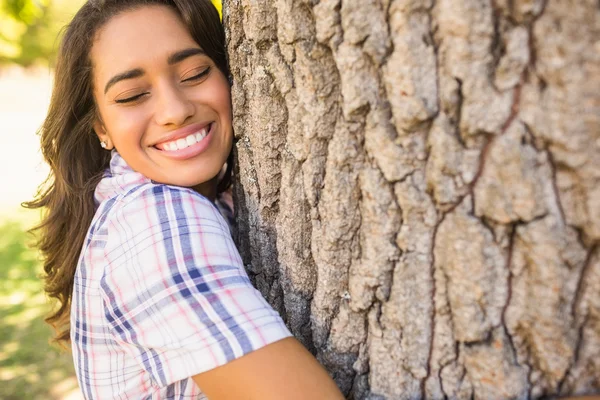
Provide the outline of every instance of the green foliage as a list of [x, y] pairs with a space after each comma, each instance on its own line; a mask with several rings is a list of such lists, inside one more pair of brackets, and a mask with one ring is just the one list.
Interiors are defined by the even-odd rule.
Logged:
[[81, 5], [84, 0], [0, 0], [0, 64], [13, 63], [28, 66], [38, 63], [45, 64], [52, 63], [59, 43], [58, 39], [61, 29], [70, 19]]
[[42, 289], [41, 268], [36, 251], [32, 250], [28, 245], [32, 238], [25, 231], [24, 222], [12, 220], [0, 224], [0, 298], [0, 372], [0, 398], [6, 400], [37, 399], [57, 399], [77, 386], [73, 376], [72, 360], [69, 354], [50, 346], [49, 341], [52, 335], [51, 329], [43, 322], [43, 318], [49, 311], [47, 301]]
[[34, 23], [38, 19], [43, 16], [44, 12], [48, 5], [48, 1], [14, 0], [5, 0], [4, 10], [13, 18], [24, 22], [24, 23], [29, 25]]

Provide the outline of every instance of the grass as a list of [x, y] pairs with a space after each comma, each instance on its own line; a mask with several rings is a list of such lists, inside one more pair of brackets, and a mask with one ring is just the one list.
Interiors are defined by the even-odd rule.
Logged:
[[75, 380], [71, 356], [65, 351], [49, 345], [49, 341], [53, 334], [51, 330], [42, 320], [50, 308], [42, 288], [42, 281], [39, 277], [42, 271], [37, 252], [27, 246], [33, 239], [25, 230], [35, 222], [35, 213], [14, 213], [9, 217], [0, 217], [0, 384], [0, 399], [8, 400], [37, 399], [57, 399], [74, 398], [72, 392], [78, 386]]

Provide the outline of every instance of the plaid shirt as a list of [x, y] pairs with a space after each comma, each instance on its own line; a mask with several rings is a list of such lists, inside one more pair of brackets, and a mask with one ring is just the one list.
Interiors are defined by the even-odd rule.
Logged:
[[251, 285], [229, 232], [227, 224], [215, 205], [190, 189], [155, 183], [131, 169], [114, 150], [110, 167], [94, 193], [98, 208], [85, 240], [75, 275], [71, 311], [71, 334], [73, 354], [78, 380], [86, 399], [205, 399], [191, 377], [224, 364], [266, 345], [290, 336], [280, 317]]

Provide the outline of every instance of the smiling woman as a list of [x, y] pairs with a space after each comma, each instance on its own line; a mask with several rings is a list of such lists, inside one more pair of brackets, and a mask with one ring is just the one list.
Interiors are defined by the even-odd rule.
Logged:
[[28, 206], [48, 210], [40, 229], [40, 248], [45, 257], [46, 292], [59, 300], [60, 309], [47, 320], [59, 330], [58, 340], [71, 343], [78, 380], [86, 399], [192, 398], [229, 399], [338, 399], [343, 397], [322, 367], [290, 334], [281, 319], [249, 281], [225, 220], [218, 212], [219, 194], [229, 187], [231, 170], [232, 118], [224, 35], [217, 11], [208, 0], [88, 0], [66, 30], [59, 55], [51, 105], [42, 130], [42, 151], [51, 168], [47, 189]]
[[94, 95], [100, 116], [95, 123], [95, 130], [108, 149], [115, 147], [131, 167], [154, 181], [188, 187], [201, 186], [200, 191], [206, 196], [214, 199], [216, 186], [210, 183], [216, 177], [231, 151], [232, 141], [231, 112], [228, 79], [193, 38], [175, 11], [156, 6], [139, 9], [113, 17], [107, 25], [99, 31], [91, 52], [91, 59], [94, 70]]

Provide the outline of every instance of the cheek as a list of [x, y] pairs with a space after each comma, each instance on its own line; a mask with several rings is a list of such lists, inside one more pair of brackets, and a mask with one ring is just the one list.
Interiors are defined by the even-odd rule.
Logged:
[[213, 107], [221, 114], [221, 118], [225, 117], [230, 121], [232, 117], [231, 106], [231, 96], [229, 84], [227, 80], [222, 73], [219, 73], [219, 76], [211, 82], [211, 86], [208, 91], [211, 93], [211, 102], [213, 103]]
[[232, 121], [232, 114], [231, 99], [229, 90], [227, 90], [226, 95], [221, 99], [221, 103], [224, 110], [224, 113], [227, 117], [228, 122], [231, 123]]
[[126, 144], [134, 141], [138, 142], [145, 131], [147, 124], [146, 112], [141, 107], [139, 108], [107, 110], [103, 116], [106, 129], [113, 140], [117, 143], [121, 143]]
[[230, 117], [231, 117], [231, 96], [229, 87], [228, 85], [220, 88], [222, 89], [218, 92], [219, 94], [216, 98], [217, 101], [221, 110]]

